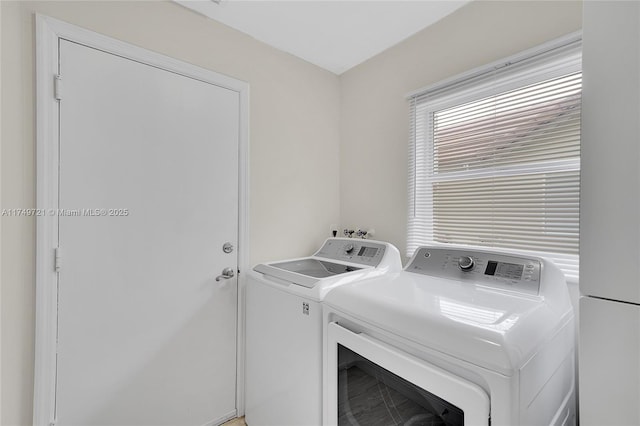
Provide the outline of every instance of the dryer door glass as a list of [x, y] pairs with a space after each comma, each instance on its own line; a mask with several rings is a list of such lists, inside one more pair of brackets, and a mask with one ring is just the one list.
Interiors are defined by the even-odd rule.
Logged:
[[410, 425], [415, 426], [464, 425], [464, 412], [454, 405], [396, 375], [341, 345], [338, 345], [338, 425], [343, 426], [370, 425]]
[[454, 405], [379, 366], [342, 345], [338, 345], [338, 426], [383, 425], [437, 426], [444, 425], [464, 425], [464, 412]]
[[[490, 401], [486, 392], [476, 384], [464, 379], [421, 358], [405, 352], [371, 335], [375, 330], [355, 331], [336, 321], [327, 324], [327, 359], [324, 413], [327, 424], [372, 426], [377, 425], [490, 425]], [[349, 327], [356, 329], [362, 326], [351, 323]]]

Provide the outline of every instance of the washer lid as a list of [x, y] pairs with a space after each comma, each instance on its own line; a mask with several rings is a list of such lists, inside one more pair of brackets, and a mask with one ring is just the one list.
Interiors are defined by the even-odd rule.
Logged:
[[571, 305], [562, 310], [555, 309], [545, 302], [544, 298], [504, 291], [468, 282], [437, 277], [430, 277], [410, 272], [401, 272], [337, 287], [329, 292], [324, 300], [327, 305], [379, 328], [422, 345], [508, 376], [514, 374], [535, 352], [539, 346], [572, 317]]
[[279, 262], [268, 264], [260, 264], [255, 267], [254, 270], [261, 273], [297, 284], [311, 289], [321, 279], [359, 270], [363, 268], [344, 264], [340, 264], [319, 259], [313, 258], [302, 258], [283, 262]]
[[361, 279], [366, 276], [401, 270], [402, 266], [398, 250], [391, 244], [378, 241], [343, 238], [329, 238], [313, 256], [255, 265], [254, 270], [266, 276], [275, 278], [307, 288], [314, 288], [320, 281], [328, 287], [335, 284], [347, 282], [351, 279]]

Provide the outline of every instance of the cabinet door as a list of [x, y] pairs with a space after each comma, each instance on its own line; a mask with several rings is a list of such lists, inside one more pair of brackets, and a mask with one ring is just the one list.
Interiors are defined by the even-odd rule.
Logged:
[[580, 301], [580, 342], [579, 347], [580, 363], [579, 368], [580, 382], [580, 422], [582, 426], [595, 425], [640, 425], [640, 306], [588, 297], [583, 297]]
[[640, 205], [640, 2], [584, 1], [583, 6], [584, 17], [583, 30], [583, 83], [581, 164], [580, 287], [582, 294], [636, 303], [640, 303], [640, 231], [639, 227]]

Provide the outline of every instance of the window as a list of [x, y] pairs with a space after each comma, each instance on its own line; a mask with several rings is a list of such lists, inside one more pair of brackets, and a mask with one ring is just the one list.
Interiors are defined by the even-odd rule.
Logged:
[[411, 107], [408, 250], [410, 256], [418, 246], [426, 244], [459, 244], [504, 249], [549, 257], [564, 271], [568, 279], [577, 280], [579, 239], [580, 127], [581, 88], [580, 37], [574, 35], [410, 95]]

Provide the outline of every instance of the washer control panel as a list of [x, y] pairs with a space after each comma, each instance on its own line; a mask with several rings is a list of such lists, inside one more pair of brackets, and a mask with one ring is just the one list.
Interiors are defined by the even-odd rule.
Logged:
[[315, 253], [315, 256], [355, 263], [376, 267], [382, 261], [386, 248], [384, 244], [373, 242], [367, 240], [347, 239], [335, 239], [329, 238], [319, 251]]
[[540, 283], [541, 264], [538, 259], [472, 250], [452, 249], [437, 247], [420, 247], [405, 270], [411, 272], [427, 275], [458, 280], [495, 288], [535, 295], [539, 295]]

